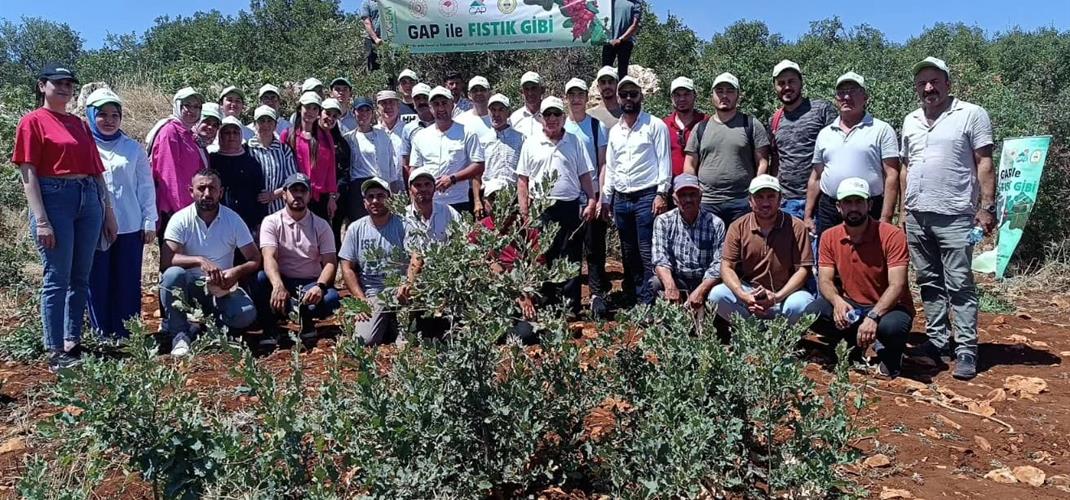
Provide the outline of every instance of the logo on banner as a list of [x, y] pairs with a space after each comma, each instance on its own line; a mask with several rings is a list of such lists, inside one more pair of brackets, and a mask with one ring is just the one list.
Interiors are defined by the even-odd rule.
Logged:
[[487, 9], [485, 5], [483, 0], [473, 0], [470, 6], [469, 11], [470, 15], [477, 15], [486, 13]]
[[503, 14], [509, 14], [513, 13], [516, 9], [518, 5], [517, 0], [497, 0], [497, 6], [499, 11]]
[[426, 17], [428, 8], [427, 4], [425, 0], [411, 0], [409, 3], [410, 10], [414, 17], [422, 18]]
[[439, 11], [444, 17], [452, 17], [456, 14], [458, 7], [457, 0], [440, 0]]

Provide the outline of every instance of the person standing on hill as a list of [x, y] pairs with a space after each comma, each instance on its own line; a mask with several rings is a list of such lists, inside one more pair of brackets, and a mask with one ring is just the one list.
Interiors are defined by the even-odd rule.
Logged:
[[[207, 155], [198, 142], [191, 129], [201, 121], [201, 109], [204, 103], [204, 96], [192, 88], [186, 87], [175, 93], [173, 100], [173, 115], [160, 121], [149, 134], [146, 140], [155, 183], [159, 228], [158, 234], [161, 238], [170, 217], [193, 201], [188, 188], [191, 184], [193, 176], [199, 171], [207, 167]], [[160, 239], [161, 261], [167, 250]]]
[[298, 170], [310, 178], [311, 186], [311, 199], [308, 209], [325, 220], [332, 220], [338, 208], [338, 188], [335, 146], [330, 132], [320, 126], [322, 102], [315, 93], [307, 92], [300, 98], [299, 119], [292, 129], [283, 133], [281, 141], [286, 144], [294, 151]]
[[268, 213], [268, 205], [264, 202], [267, 198], [262, 168], [258, 161], [250, 154], [242, 143], [241, 137], [244, 127], [236, 117], [229, 116], [224, 118], [219, 134], [219, 151], [209, 155], [209, 166], [219, 174], [222, 187], [222, 203], [236, 213], [246, 224], [251, 234], [256, 234], [263, 219]]
[[268, 213], [274, 213], [284, 208], [284, 201], [282, 197], [283, 184], [287, 178], [296, 173], [296, 167], [293, 151], [276, 137], [278, 115], [275, 109], [265, 104], [255, 109], [254, 122], [257, 128], [257, 135], [248, 141], [247, 146], [248, 151], [259, 163], [262, 169], [265, 183], [264, 190], [260, 197], [260, 202], [268, 204]]
[[839, 114], [830, 101], [809, 98], [803, 96], [803, 78], [800, 66], [789, 60], [783, 60], [773, 68], [774, 90], [782, 106], [773, 113], [769, 128], [772, 140], [771, 170], [776, 172], [782, 191], [781, 209], [790, 215], [800, 219], [804, 219], [808, 183], [813, 166], [813, 153], [818, 134], [825, 127], [833, 123]]
[[529, 137], [541, 130], [543, 124], [541, 115], [539, 111], [545, 92], [541, 77], [538, 73], [529, 71], [523, 74], [521, 78], [521, 91], [523, 99], [523, 106], [513, 112], [510, 118], [510, 126], [525, 136]]
[[478, 138], [484, 150], [485, 168], [481, 178], [482, 191], [480, 198], [481, 205], [476, 206], [478, 220], [493, 215], [493, 208], [497, 194], [502, 188], [515, 187], [517, 181], [516, 168], [522, 146], [525, 140], [524, 136], [509, 126], [510, 100], [502, 94], [496, 94], [490, 98], [488, 107], [491, 120], [491, 129]]
[[[292, 127], [291, 122], [281, 115], [280, 109], [281, 105], [281, 95], [279, 89], [275, 85], [269, 84], [265, 84], [258, 90], [258, 99], [261, 106], [267, 106], [274, 110], [276, 114], [276, 127], [275, 134], [280, 135], [284, 131]], [[255, 122], [248, 124], [248, 127], [256, 133], [258, 129]]]
[[663, 119], [669, 130], [672, 155], [673, 177], [679, 176], [683, 172], [686, 155], [684, 151], [693, 129], [701, 122], [707, 119], [706, 114], [695, 109], [696, 95], [694, 82], [690, 78], [684, 77], [678, 77], [670, 84], [670, 97], [674, 111]]
[[359, 15], [364, 29], [364, 47], [367, 53], [366, 60], [366, 67], [369, 72], [375, 72], [379, 67], [377, 48], [385, 42], [380, 35], [381, 31], [380, 20], [379, 4], [378, 0], [363, 0], [359, 11]]
[[596, 86], [601, 100], [600, 104], [588, 110], [588, 114], [601, 122], [608, 130], [615, 126], [623, 113], [617, 94], [618, 79], [616, 70], [610, 66], [604, 66], [597, 72], [596, 79]]
[[739, 91], [739, 80], [731, 73], [723, 73], [714, 79], [712, 100], [715, 107], [715, 114], [695, 128], [685, 147], [686, 158], [683, 171], [699, 176], [703, 190], [703, 209], [711, 211], [727, 225], [749, 212], [748, 187], [752, 178], [767, 173], [770, 141], [765, 127], [755, 118], [738, 111]]
[[977, 344], [978, 298], [971, 268], [973, 243], [967, 238], [973, 227], [980, 227], [987, 235], [996, 227], [996, 180], [993, 162], [993, 136], [991, 123], [986, 109], [951, 96], [950, 72], [944, 60], [929, 57], [913, 66], [914, 88], [922, 106], [904, 118], [901, 156], [907, 169], [904, 202], [907, 238], [926, 317], [927, 342], [920, 346], [921, 353], [939, 363], [951, 354], [949, 311], [953, 314], [955, 367], [953, 377], [970, 380], [977, 372]]
[[612, 23], [609, 34], [613, 37], [603, 46], [601, 62], [603, 66], [612, 66], [616, 60], [618, 71], [618, 79], [622, 79], [628, 75], [628, 69], [632, 52], [634, 48], [643, 12], [643, 2], [639, 0], [612, 0]]
[[121, 99], [109, 89], [103, 88], [90, 93], [86, 102], [86, 118], [106, 170], [104, 174], [116, 219], [117, 237], [107, 249], [98, 249], [94, 257], [90, 279], [90, 317], [92, 325], [107, 338], [120, 339], [130, 336], [123, 322], [140, 316], [142, 283], [141, 269], [144, 245], [154, 242], [157, 218], [154, 187], [147, 155], [139, 143], [125, 134], [121, 129], [123, 112]]
[[417, 114], [417, 118], [407, 123], [402, 131], [402, 144], [400, 153], [403, 176], [407, 179], [411, 173], [412, 168], [410, 164], [413, 138], [419, 131], [434, 123], [434, 117], [431, 111], [429, 101], [431, 89], [428, 85], [419, 82], [413, 89], [414, 108]]
[[22, 117], [17, 125], [11, 163], [18, 165], [30, 214], [30, 229], [43, 264], [43, 283], [40, 302], [44, 344], [48, 354], [49, 369], [54, 372], [80, 363], [83, 317], [88, 299], [91, 267], [98, 243], [113, 244], [118, 228], [104, 174], [105, 169], [89, 126], [78, 117], [65, 111], [78, 81], [71, 70], [61, 65], [48, 64], [39, 75], [35, 87], [38, 108]]

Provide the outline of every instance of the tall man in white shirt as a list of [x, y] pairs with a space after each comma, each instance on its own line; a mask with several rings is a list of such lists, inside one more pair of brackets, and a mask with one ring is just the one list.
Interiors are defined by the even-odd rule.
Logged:
[[477, 136], [481, 136], [486, 132], [490, 130], [490, 125], [489, 100], [491, 96], [491, 88], [487, 78], [480, 76], [475, 76], [469, 81], [468, 88], [468, 95], [472, 103], [472, 108], [459, 114], [455, 117], [455, 121], [472, 130]]
[[476, 217], [481, 218], [491, 215], [496, 193], [506, 187], [515, 186], [517, 181], [516, 168], [522, 146], [525, 140], [524, 136], [509, 126], [510, 104], [509, 98], [501, 94], [496, 94], [489, 99], [489, 108], [491, 120], [491, 129], [479, 137], [485, 153], [485, 169], [481, 179], [481, 183], [483, 190], [480, 194], [480, 204], [476, 204]]
[[607, 143], [604, 187], [602, 203], [603, 210], [611, 210], [619, 233], [624, 271], [623, 289], [629, 302], [634, 300], [650, 304], [654, 295], [647, 285], [653, 275], [652, 252], [654, 218], [667, 210], [671, 177], [671, 148], [668, 129], [664, 122], [642, 111], [643, 92], [637, 80], [627, 76], [618, 83], [618, 96], [621, 102], [623, 113], [620, 121], [610, 129]]
[[968, 236], [974, 225], [989, 233], [996, 227], [996, 180], [993, 162], [993, 132], [988, 114], [983, 108], [951, 96], [950, 71], [944, 61], [930, 57], [914, 65], [914, 88], [922, 106], [904, 118], [901, 154], [907, 168], [905, 198], [907, 240], [925, 312], [928, 341], [920, 346], [922, 352], [938, 363], [951, 355], [949, 308], [954, 326], [955, 378], [970, 379], [976, 376], [978, 299], [971, 268], [973, 244], [969, 243]]
[[[591, 179], [594, 168], [588, 153], [582, 142], [575, 135], [565, 131], [564, 104], [558, 97], [547, 97], [540, 106], [540, 113], [544, 119], [543, 130], [527, 138], [522, 149], [517, 167], [519, 208], [522, 219], [528, 221], [531, 201], [537, 197], [553, 201], [539, 216], [542, 225], [557, 224], [558, 230], [549, 249], [544, 254], [549, 266], [558, 258], [565, 257], [570, 262], [579, 264], [582, 253], [582, 235], [576, 235], [581, 223], [580, 200], [581, 193], [586, 195], [586, 204], [582, 212], [582, 220], [587, 223], [595, 217], [597, 208], [595, 193]], [[563, 294], [570, 302], [569, 306], [575, 315], [580, 311], [581, 285], [578, 275], [565, 282], [562, 289]], [[551, 185], [547, 175], [557, 177]]]
[[541, 77], [538, 73], [529, 71], [523, 74], [521, 78], [521, 91], [523, 99], [523, 106], [515, 111], [510, 118], [511, 126], [526, 137], [530, 136], [542, 129], [542, 117], [539, 111], [545, 92]]
[[406, 123], [401, 134], [402, 143], [400, 150], [401, 165], [404, 178], [408, 178], [412, 169], [410, 163], [413, 139], [417, 132], [434, 123], [434, 117], [431, 111], [429, 100], [431, 89], [427, 84], [419, 83], [414, 86], [412, 94], [414, 102], [414, 108], [417, 114], [416, 118]]
[[480, 178], [484, 170], [484, 152], [477, 136], [453, 120], [453, 108], [452, 93], [444, 87], [437, 87], [430, 92], [430, 103], [435, 122], [433, 126], [421, 130], [414, 136], [410, 166], [417, 168], [427, 166], [436, 176], [436, 189], [439, 193], [438, 200], [451, 206], [460, 212], [472, 213], [474, 206], [471, 191], [471, 180]]
[[401, 169], [401, 149], [403, 141], [402, 135], [405, 124], [400, 118], [400, 100], [396, 91], [384, 90], [376, 93], [376, 100], [379, 120], [375, 127], [386, 132], [390, 138], [394, 153], [394, 165], [398, 170], [399, 178], [404, 180], [404, 175]]

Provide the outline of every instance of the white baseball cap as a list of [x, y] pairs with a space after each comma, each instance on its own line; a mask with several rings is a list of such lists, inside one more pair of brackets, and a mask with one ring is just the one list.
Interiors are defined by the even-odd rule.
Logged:
[[322, 109], [326, 110], [331, 109], [341, 112], [342, 110], [340, 103], [337, 99], [329, 98], [322, 101], [321, 105]]
[[767, 174], [763, 174], [755, 177], [750, 183], [749, 187], [749, 191], [752, 195], [764, 189], [771, 189], [781, 193], [782, 190], [779, 182], [776, 177]]
[[670, 94], [679, 88], [683, 88], [691, 91], [695, 91], [695, 86], [693, 80], [687, 77], [680, 76], [682, 77], [678, 77], [671, 82], [670, 89]]
[[522, 86], [527, 83], [531, 83], [542, 86], [542, 79], [540, 75], [535, 72], [530, 71], [523, 74], [520, 81]]
[[482, 87], [488, 90], [491, 88], [489, 82], [485, 77], [481, 76], [475, 76], [469, 80], [468, 85], [468, 89], [470, 90], [475, 87]]
[[409, 78], [417, 82], [420, 81], [416, 73], [410, 69], [404, 69], [399, 75], [398, 79], [399, 81], [406, 78]]
[[209, 102], [203, 104], [201, 111], [201, 119], [211, 117], [216, 119], [222, 121], [223, 118], [219, 104], [213, 102]]
[[944, 72], [947, 77], [950, 78], [950, 73], [946, 62], [941, 59], [930, 56], [919, 62], [913, 65], [912, 72], [915, 76], [922, 70], [926, 68], [936, 68]]
[[410, 172], [409, 179], [410, 184], [420, 177], [429, 177], [433, 181], [435, 180], [435, 176], [433, 172], [430, 167], [420, 167], [414, 169]]
[[429, 95], [429, 101], [437, 97], [444, 97], [452, 102], [453, 96], [452, 92], [444, 87], [440, 86], [437, 86], [433, 89], [432, 89]]
[[184, 87], [176, 92], [172, 100], [182, 101], [191, 97], [195, 96], [200, 97], [203, 102], [205, 96], [191, 87]]
[[776, 65], [774, 66], [773, 73], [773, 79], [777, 78], [781, 73], [788, 70], [792, 70], [796, 72], [800, 75], [802, 75], [801, 69], [798, 64], [792, 61], [786, 59], [781, 61]]
[[266, 116], [272, 119], [277, 121], [278, 116], [277, 111], [273, 108], [269, 106], [265, 105], [261, 105], [256, 108], [254, 112], [254, 120], [258, 120], [261, 118]]
[[836, 197], [838, 201], [853, 196], [861, 197], [868, 200], [870, 196], [870, 187], [867, 181], [861, 178], [856, 177], [853, 177], [842, 180], [837, 188]]
[[369, 189], [374, 187], [378, 187], [384, 190], [389, 194], [390, 192], [389, 184], [383, 179], [377, 176], [371, 178], [364, 181], [360, 186], [361, 194], [365, 194]]
[[557, 109], [563, 111], [566, 109], [563, 102], [560, 98], [554, 96], [550, 96], [543, 99], [540, 106], [540, 113], [543, 113], [549, 109]]
[[302, 94], [299, 100], [299, 104], [303, 105], [314, 104], [322, 107], [322, 100], [318, 94], [312, 91], [309, 91]]
[[122, 102], [118, 95], [108, 88], [99, 88], [91, 93], [87, 98], [86, 105], [99, 108], [105, 104], [112, 103], [121, 106]]
[[281, 96], [281, 92], [277, 86], [270, 84], [262, 85], [258, 91], [258, 98], [260, 98], [265, 94], [271, 92]]
[[566, 93], [572, 89], [577, 88], [587, 92], [588, 88], [587, 83], [583, 80], [579, 78], [571, 78], [565, 85], [565, 91]]
[[835, 87], [839, 87], [843, 83], [848, 82], [852, 82], [856, 83], [859, 87], [865, 88], [865, 79], [860, 75], [852, 71], [850, 71], [840, 76], [837, 80]]
[[642, 91], [642, 87], [638, 80], [630, 76], [626, 76], [619, 81], [617, 85], [618, 90], [627, 84], [635, 85], [637, 87]]
[[244, 126], [239, 119], [233, 116], [227, 116], [221, 121], [220, 130], [224, 129], [228, 126], [234, 126], [240, 128]]
[[714, 80], [712, 87], [716, 87], [718, 85], [722, 83], [728, 83], [738, 91], [740, 87], [739, 81], [737, 77], [730, 73], [726, 72], [717, 76]]
[[323, 86], [323, 83], [318, 79], [313, 77], [309, 77], [303, 82], [301, 86], [301, 91], [306, 92], [313, 91], [315, 88]]
[[432, 90], [430, 86], [424, 83], [418, 83], [413, 87], [412, 94], [414, 97], [420, 95], [429, 96]]
[[604, 77], [609, 77], [616, 81], [619, 79], [617, 69], [611, 66], [606, 66], [601, 67], [596, 75], [596, 81], [601, 79]]
[[376, 95], [376, 102], [380, 102], [386, 100], [397, 100], [400, 98], [395, 91], [387, 90], [381, 90]]
[[229, 86], [224, 88], [220, 94], [218, 99], [221, 101], [223, 100], [225, 96], [231, 93], [235, 93], [239, 95], [244, 102], [245, 98], [244, 94], [237, 86]]
[[496, 103], [500, 104], [506, 108], [510, 108], [511, 104], [509, 98], [501, 93], [494, 94], [489, 100], [488, 106]]

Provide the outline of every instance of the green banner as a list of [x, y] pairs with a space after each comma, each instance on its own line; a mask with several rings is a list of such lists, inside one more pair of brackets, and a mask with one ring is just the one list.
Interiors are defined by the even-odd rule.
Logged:
[[1000, 213], [999, 222], [998, 250], [996, 262], [996, 275], [998, 279], [1003, 277], [1010, 259], [1021, 238], [1036, 200], [1042, 174], [1052, 136], [1035, 136], [1008, 139], [1004, 140], [997, 181], [998, 206]]
[[581, 47], [605, 44], [611, 23], [611, 0], [379, 0], [382, 37], [389, 42], [409, 47], [412, 53], [432, 53], [539, 49]]

